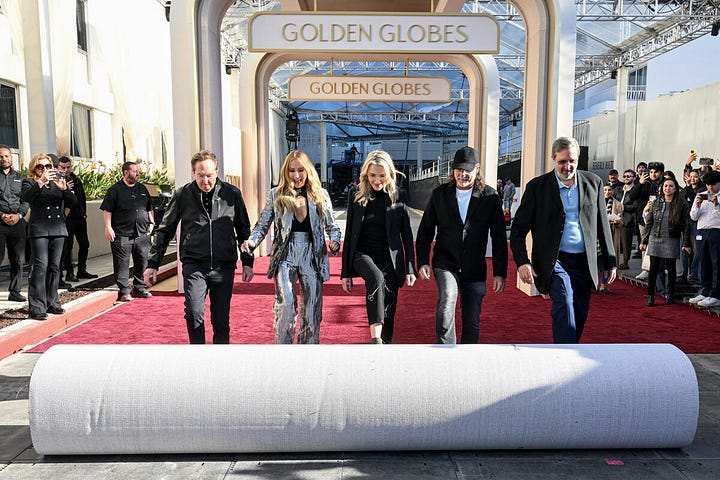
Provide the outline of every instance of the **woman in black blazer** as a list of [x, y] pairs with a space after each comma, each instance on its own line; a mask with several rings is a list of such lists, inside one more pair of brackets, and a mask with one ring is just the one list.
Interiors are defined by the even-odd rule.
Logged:
[[352, 277], [360, 276], [364, 279], [366, 290], [366, 304], [372, 344], [392, 343], [398, 289], [404, 283], [412, 286], [416, 279], [414, 243], [407, 204], [407, 193], [396, 186], [396, 176], [399, 172], [395, 169], [391, 156], [386, 152], [378, 150], [369, 153], [361, 169], [359, 186], [349, 192], [345, 237], [342, 255], [342, 267], [341, 278], [343, 290], [349, 294], [352, 289]]
[[57, 314], [65, 313], [58, 296], [58, 285], [60, 277], [60, 264], [64, 242], [67, 236], [66, 219], [66, 212], [76, 203], [74, 195], [67, 187], [64, 176], [54, 169], [51, 158], [43, 153], [34, 155], [30, 164], [30, 178], [23, 180], [21, 196], [23, 200], [29, 203], [31, 211], [28, 236], [33, 252], [28, 295], [30, 318], [41, 320], [47, 319], [48, 313]]

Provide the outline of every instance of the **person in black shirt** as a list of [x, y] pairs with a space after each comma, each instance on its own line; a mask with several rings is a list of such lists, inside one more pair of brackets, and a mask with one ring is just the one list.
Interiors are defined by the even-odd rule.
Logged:
[[342, 254], [342, 267], [341, 278], [343, 290], [350, 295], [353, 285], [352, 277], [361, 276], [365, 282], [367, 315], [370, 327], [371, 344], [392, 343], [398, 291], [402, 284], [414, 285], [416, 279], [414, 243], [407, 204], [407, 194], [396, 186], [396, 177], [399, 172], [395, 169], [391, 156], [386, 152], [377, 150], [369, 153], [362, 166], [358, 188], [349, 192], [346, 222], [345, 242]]
[[28, 203], [21, 198], [21, 191], [23, 178], [21, 174], [13, 169], [10, 148], [4, 145], [0, 145], [0, 264], [4, 259], [6, 246], [7, 246], [10, 268], [10, 279], [8, 301], [23, 302], [27, 299], [20, 293], [22, 281], [22, 273], [25, 256], [25, 250], [27, 230], [27, 224], [24, 219], [29, 209]]
[[[87, 269], [87, 261], [89, 250], [89, 244], [87, 224], [86, 196], [82, 182], [72, 171], [71, 158], [64, 156], [59, 158], [58, 168], [65, 172], [67, 186], [75, 195], [77, 202], [75, 207], [70, 210], [67, 216], [67, 222], [68, 236], [65, 241], [63, 253], [62, 267], [65, 271], [65, 282], [75, 282], [81, 279], [95, 279], [97, 275], [89, 273]], [[74, 236], [78, 241], [78, 263], [77, 275], [74, 274], [72, 258], [73, 242]]]
[[299, 150], [293, 150], [286, 157], [282, 166], [279, 185], [269, 191], [264, 208], [249, 238], [242, 244], [242, 251], [251, 252], [264, 238], [274, 222], [274, 242], [267, 276], [274, 279], [276, 291], [274, 309], [275, 342], [279, 344], [291, 344], [295, 337], [297, 310], [296, 285], [300, 281], [302, 304], [300, 311], [300, 329], [297, 343], [319, 344], [320, 325], [322, 317], [322, 283], [330, 278], [328, 254], [325, 238], [326, 233], [330, 237], [329, 248], [334, 254], [338, 251], [341, 233], [334, 220], [332, 205], [327, 191], [322, 188], [319, 177], [306, 153]]
[[[206, 297], [210, 296], [210, 310], [214, 344], [228, 344], [230, 340], [230, 308], [238, 257], [238, 247], [250, 234], [250, 224], [245, 204], [240, 189], [218, 179], [218, 159], [212, 151], [204, 150], [193, 155], [191, 163], [194, 180], [176, 190], [157, 230], [155, 242], [151, 250], [144, 281], [150, 286], [157, 281], [157, 270], [170, 241], [175, 237], [178, 225], [180, 225], [179, 250], [183, 276], [185, 300], [185, 317], [190, 344], [204, 344], [206, 340], [204, 320]], [[247, 283], [253, 279], [253, 256], [248, 253], [242, 253], [242, 280]]]
[[[148, 298], [152, 296], [148, 290], [144, 278], [150, 244], [150, 234], [154, 225], [154, 214], [150, 195], [146, 187], [139, 182], [139, 168], [134, 162], [125, 162], [122, 166], [123, 178], [108, 189], [100, 208], [103, 212], [106, 239], [110, 242], [113, 256], [113, 268], [117, 286], [119, 290], [118, 297], [119, 302], [131, 301], [133, 297]], [[129, 264], [131, 256], [133, 261], [133, 288], [131, 292], [129, 276]]]

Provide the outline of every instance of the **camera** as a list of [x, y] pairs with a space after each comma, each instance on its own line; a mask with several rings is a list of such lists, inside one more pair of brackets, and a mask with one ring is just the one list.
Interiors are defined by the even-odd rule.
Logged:
[[714, 164], [714, 160], [712, 158], [706, 157], [704, 157], [699, 159], [699, 165], [702, 166], [711, 166]]
[[65, 179], [66, 177], [66, 172], [62, 170], [53, 170], [52, 175], [54, 179]]

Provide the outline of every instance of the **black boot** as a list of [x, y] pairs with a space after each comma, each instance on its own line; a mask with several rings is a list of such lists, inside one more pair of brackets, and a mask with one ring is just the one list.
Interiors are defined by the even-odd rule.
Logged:
[[654, 294], [649, 294], [648, 297], [646, 305], [649, 307], [651, 307], [655, 305], [655, 303]]

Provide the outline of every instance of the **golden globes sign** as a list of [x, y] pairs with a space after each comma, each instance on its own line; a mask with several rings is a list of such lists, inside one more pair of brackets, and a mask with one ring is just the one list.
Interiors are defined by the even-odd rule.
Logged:
[[439, 14], [377, 14], [339, 13], [261, 12], [253, 15], [249, 22], [248, 50], [252, 52], [315, 51], [332, 52], [372, 52], [457, 53], [482, 54], [499, 53], [499, 27], [495, 18], [485, 14], [465, 14], [461, 15]]
[[404, 101], [419, 102], [448, 102], [451, 97], [451, 87], [449, 81], [444, 77], [423, 77], [419, 76], [401, 77], [332, 76], [318, 75], [298, 75], [290, 78], [288, 85], [288, 96], [290, 101], [375, 101], [382, 102], [393, 101], [401, 97]]

